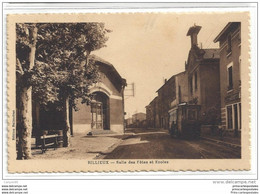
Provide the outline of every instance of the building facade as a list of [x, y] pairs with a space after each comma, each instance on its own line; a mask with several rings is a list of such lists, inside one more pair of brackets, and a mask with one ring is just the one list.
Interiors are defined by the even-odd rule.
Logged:
[[171, 103], [175, 98], [176, 100], [176, 87], [175, 76], [172, 76], [169, 80], [165, 80], [165, 82], [163, 86], [157, 90], [158, 96], [158, 111], [159, 123], [159, 127], [165, 129], [169, 129], [170, 125], [169, 124], [169, 118], [168, 111], [169, 111], [171, 107]]
[[92, 132], [93, 134], [98, 133], [107, 133], [111, 132], [118, 133], [124, 133], [124, 89], [126, 85], [126, 80], [121, 77], [112, 64], [94, 55], [90, 55], [90, 60], [94, 60], [99, 69], [100, 78], [99, 82], [94, 85], [90, 88], [90, 93], [94, 95], [94, 97], [90, 105], [78, 103], [79, 111], [73, 111], [72, 115], [73, 129], [74, 133], [86, 133]]
[[203, 125], [217, 125], [220, 119], [220, 88], [219, 53], [219, 49], [203, 49], [198, 47], [197, 36], [200, 30], [201, 30], [201, 26], [193, 26], [189, 28], [187, 35], [191, 37], [191, 47], [189, 53], [187, 62], [185, 66], [188, 82], [188, 104], [196, 104], [201, 106], [200, 113], [200, 119]]
[[223, 129], [233, 132], [235, 136], [239, 136], [241, 129], [241, 68], [241, 22], [229, 22], [224, 28], [218, 35], [213, 42], [219, 42], [220, 48], [220, 80], [221, 102], [221, 124]]
[[141, 112], [137, 113], [136, 113], [132, 115], [132, 127], [135, 128], [139, 128], [146, 127], [146, 114]]
[[125, 123], [127, 128], [130, 128], [132, 125], [133, 124], [132, 117], [125, 119]]
[[[80, 103], [80, 99], [78, 103], [77, 102], [78, 111], [73, 110], [71, 105], [69, 111], [69, 119], [71, 131], [71, 134], [82, 133], [87, 135], [90, 131], [92, 134], [99, 133], [108, 133], [112, 132], [117, 133], [124, 133], [124, 89], [126, 85], [126, 80], [122, 78], [113, 66], [113, 65], [97, 57], [98, 56], [91, 55], [89, 60], [94, 60], [96, 65], [97, 65], [100, 76], [100, 81], [91, 87], [90, 88], [90, 93], [93, 94], [93, 99], [90, 105]], [[51, 106], [49, 106], [47, 110], [40, 106], [37, 102], [33, 101], [32, 111], [33, 117], [33, 135], [41, 134], [43, 130], [62, 130], [65, 128], [64, 115], [64, 110], [57, 109], [55, 104]]]
[[187, 74], [186, 72], [182, 72], [174, 76], [175, 80], [175, 88], [176, 98], [171, 102], [170, 106], [170, 110], [168, 111], [169, 117], [169, 126], [171, 126], [172, 121], [176, 120], [177, 115], [175, 110], [177, 109], [179, 104], [186, 103], [188, 102], [188, 81]]
[[159, 123], [159, 119], [158, 108], [159, 110], [158, 103], [158, 96], [157, 96], [149, 103], [150, 104], [146, 106], [146, 115], [147, 127], [152, 128], [158, 128], [160, 127]]

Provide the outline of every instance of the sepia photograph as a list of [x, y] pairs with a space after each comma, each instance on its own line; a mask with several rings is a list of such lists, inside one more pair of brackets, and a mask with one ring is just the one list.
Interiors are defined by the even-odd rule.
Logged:
[[259, 74], [258, 61], [259, 52], [258, 47], [258, 2], [194, 2], [153, 2], [110, 2], [62, 1], [20, 2], [11, 0], [1, 2], [2, 63], [0, 87], [2, 92], [0, 103], [2, 108], [1, 162], [1, 189], [4, 194], [89, 193], [155, 193], [174, 194], [192, 193], [233, 194], [259, 194], [259, 168], [258, 96]]
[[178, 170], [194, 169], [184, 164], [193, 161], [198, 164], [193, 168], [203, 170], [208, 168], [221, 169], [224, 161], [228, 164], [224, 169], [248, 169], [250, 157], [249, 152], [249, 93], [247, 83], [250, 79], [248, 73], [250, 65], [249, 56], [248, 12], [182, 13], [87, 14], [75, 15], [57, 14], [35, 15], [35, 19], [29, 15], [9, 15], [9, 39], [12, 61], [11, 74], [13, 83], [11, 106], [11, 125], [10, 135], [12, 160], [22, 165], [22, 161], [37, 164], [55, 161], [84, 161], [88, 170], [94, 169], [103, 164], [110, 170], [123, 168], [140, 170], [153, 169]]

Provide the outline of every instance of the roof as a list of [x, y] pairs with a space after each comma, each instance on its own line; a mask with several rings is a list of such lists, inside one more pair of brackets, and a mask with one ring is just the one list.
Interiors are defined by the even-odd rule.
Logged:
[[180, 72], [180, 73], [174, 75], [165, 82], [156, 92], [157, 92], [163, 88], [170, 80], [179, 75], [185, 73], [185, 70], [184, 72]]
[[219, 41], [230, 32], [234, 29], [238, 28], [241, 24], [241, 22], [229, 22], [222, 30], [217, 36], [214, 40], [215, 43]]
[[131, 116], [142, 115], [146, 115], [146, 113], [140, 112], [134, 114]]
[[100, 63], [100, 64], [105, 65], [110, 69], [111, 69], [111, 70], [122, 83], [122, 84], [126, 86], [127, 85], [126, 80], [127, 79], [122, 78], [115, 68], [110, 62], [106, 61], [103, 59], [93, 54], [91, 54], [90, 56], [89, 54], [89, 59], [92, 60], [93, 60]]
[[150, 105], [157, 100], [158, 96], [157, 96], [149, 103], [148, 107]]
[[203, 56], [204, 59], [216, 59], [220, 58], [219, 51], [219, 49], [215, 48], [213, 49], [202, 49], [206, 52], [205, 53]]

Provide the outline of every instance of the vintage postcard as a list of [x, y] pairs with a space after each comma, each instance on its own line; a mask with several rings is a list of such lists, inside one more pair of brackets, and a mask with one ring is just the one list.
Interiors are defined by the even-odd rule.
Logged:
[[250, 12], [144, 12], [142, 13], [28, 14], [8, 14], [7, 21], [8, 98], [8, 173], [47, 172], [123, 172], [146, 171], [203, 171], [250, 170], [250, 46]]

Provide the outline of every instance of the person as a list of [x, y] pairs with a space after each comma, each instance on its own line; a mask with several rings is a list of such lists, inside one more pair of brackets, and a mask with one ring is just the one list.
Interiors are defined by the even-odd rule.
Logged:
[[175, 123], [176, 122], [172, 121], [171, 126], [170, 135], [173, 137], [175, 134], [175, 130], [176, 128]]
[[219, 133], [220, 139], [223, 140], [223, 129], [221, 125], [218, 125]]

